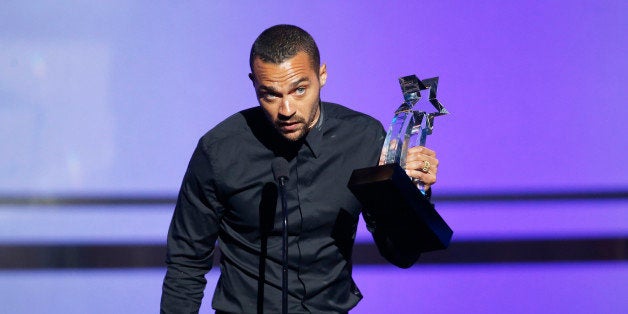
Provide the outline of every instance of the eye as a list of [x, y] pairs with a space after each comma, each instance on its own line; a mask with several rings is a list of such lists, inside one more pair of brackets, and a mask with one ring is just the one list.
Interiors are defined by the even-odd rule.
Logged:
[[271, 93], [269, 93], [265, 92], [267, 93], [261, 93], [259, 97], [266, 101], [272, 101], [276, 99], [277, 97], [277, 96]]
[[306, 90], [306, 88], [304, 87], [298, 87], [295, 91], [295, 92], [297, 95], [301, 95], [305, 94]]

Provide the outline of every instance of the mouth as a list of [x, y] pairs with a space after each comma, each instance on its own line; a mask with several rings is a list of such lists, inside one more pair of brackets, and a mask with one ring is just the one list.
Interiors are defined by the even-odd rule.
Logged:
[[280, 130], [285, 133], [291, 133], [296, 131], [300, 129], [300, 125], [303, 123], [299, 121], [294, 121], [296, 122], [278, 122], [277, 125], [279, 129]]

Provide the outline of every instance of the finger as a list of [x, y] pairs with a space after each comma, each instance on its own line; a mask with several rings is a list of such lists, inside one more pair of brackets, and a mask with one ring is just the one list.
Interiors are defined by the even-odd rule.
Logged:
[[420, 181], [426, 185], [426, 186], [430, 186], [436, 183], [436, 174], [434, 173], [424, 173], [420, 171], [414, 170], [406, 170], [406, 173], [412, 178]]
[[426, 160], [433, 164], [437, 163], [438, 161], [435, 155], [436, 154], [425, 154], [426, 150], [414, 150], [410, 151], [409, 149], [407, 156], [406, 154], [406, 162], [411, 161], [422, 161]]
[[408, 149], [408, 153], [417, 153], [421, 154], [435, 157], [436, 155], [435, 151], [423, 146], [416, 146]]
[[[406, 163], [405, 168], [409, 170], [416, 170], [424, 172], [430, 172], [436, 173], [439, 165], [439, 160], [431, 157], [423, 157], [423, 160], [407, 161], [406, 159]], [[424, 170], [424, 168], [428, 168], [425, 171]]]

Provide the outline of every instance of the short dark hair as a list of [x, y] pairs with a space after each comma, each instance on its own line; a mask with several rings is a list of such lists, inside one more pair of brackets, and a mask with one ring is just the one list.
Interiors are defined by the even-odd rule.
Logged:
[[269, 62], [275, 64], [279, 64], [293, 57], [300, 52], [305, 52], [310, 58], [313, 70], [318, 74], [318, 70], [320, 66], [320, 57], [318, 48], [312, 36], [304, 30], [294, 25], [280, 24], [271, 27], [263, 31], [257, 38], [253, 44], [251, 49], [249, 62], [252, 73], [253, 71], [253, 63], [256, 57], [261, 59], [264, 62]]

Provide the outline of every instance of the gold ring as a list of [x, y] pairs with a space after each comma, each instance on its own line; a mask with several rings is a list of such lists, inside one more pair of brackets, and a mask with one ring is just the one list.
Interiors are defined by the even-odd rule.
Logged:
[[425, 160], [424, 162], [423, 160], [423, 167], [421, 169], [422, 172], [427, 173], [429, 172], [431, 165], [429, 161]]

